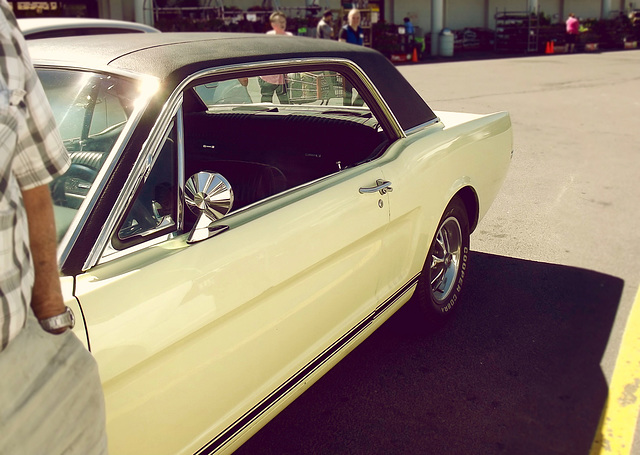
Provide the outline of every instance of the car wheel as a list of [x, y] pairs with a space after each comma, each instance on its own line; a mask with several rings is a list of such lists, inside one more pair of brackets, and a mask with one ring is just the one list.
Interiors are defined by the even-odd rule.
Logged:
[[416, 293], [418, 304], [428, 316], [435, 317], [436, 321], [446, 319], [450, 314], [459, 301], [461, 293], [466, 277], [469, 253], [469, 226], [468, 215], [464, 203], [458, 198], [454, 198], [447, 207], [441, 219], [431, 245], [417, 286]]

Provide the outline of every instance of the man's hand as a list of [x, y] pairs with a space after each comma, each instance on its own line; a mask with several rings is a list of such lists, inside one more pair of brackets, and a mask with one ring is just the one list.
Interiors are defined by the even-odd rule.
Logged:
[[35, 271], [35, 277], [31, 305], [36, 316], [39, 320], [65, 313], [65, 308], [60, 285], [56, 251], [57, 246], [55, 222], [52, 203], [48, 186], [44, 185], [32, 189], [22, 191], [28, 222], [30, 245]]

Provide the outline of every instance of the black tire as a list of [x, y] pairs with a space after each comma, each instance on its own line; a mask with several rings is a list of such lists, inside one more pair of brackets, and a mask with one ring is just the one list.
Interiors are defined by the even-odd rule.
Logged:
[[470, 236], [468, 215], [464, 204], [461, 199], [456, 197], [448, 205], [440, 221], [431, 245], [415, 292], [417, 304], [428, 317], [438, 323], [448, 319], [459, 302], [464, 283], [467, 278]]

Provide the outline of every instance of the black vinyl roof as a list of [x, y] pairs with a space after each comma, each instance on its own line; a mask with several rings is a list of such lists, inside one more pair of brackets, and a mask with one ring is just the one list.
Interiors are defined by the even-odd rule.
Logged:
[[102, 70], [111, 68], [158, 77], [164, 84], [174, 87], [186, 77], [198, 71], [214, 67], [271, 60], [298, 58], [330, 58], [350, 60], [362, 68], [381, 93], [401, 125], [406, 130], [434, 119], [435, 115], [418, 94], [397, 70], [382, 54], [367, 48], [328, 40], [255, 34], [217, 33], [155, 33], [147, 34], [100, 35], [29, 41], [29, 50], [35, 64], [56, 63]]

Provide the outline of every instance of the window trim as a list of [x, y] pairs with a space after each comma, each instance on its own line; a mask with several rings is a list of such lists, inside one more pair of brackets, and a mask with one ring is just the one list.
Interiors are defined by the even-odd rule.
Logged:
[[[57, 254], [58, 265], [61, 270], [69, 259], [71, 252], [75, 247], [81, 232], [106, 185], [106, 176], [111, 174], [123, 151], [124, 146], [131, 138], [147, 106], [152, 98], [152, 92], [143, 90], [121, 134], [114, 144], [112, 151], [107, 157], [86, 196], [84, 201], [80, 206], [74, 218], [68, 227], [66, 233], [59, 242]], [[135, 74], [126, 71], [112, 70], [106, 70], [99, 68], [90, 68], [79, 66], [54, 64], [39, 64], [35, 66], [36, 71], [69, 71], [101, 75], [107, 77], [117, 77], [131, 82], [142, 87], [154, 87], [158, 85], [158, 79], [152, 76]]]
[[[177, 142], [178, 132], [178, 121], [170, 122], [167, 129], [163, 135], [164, 139], [159, 145], [154, 154], [150, 158], [148, 171], [145, 174], [143, 179], [137, 187], [131, 202], [123, 213], [121, 218], [115, 229], [111, 238], [111, 246], [114, 251], [121, 251], [136, 245], [147, 242], [152, 239], [174, 234], [179, 228], [179, 211], [177, 206], [175, 212], [175, 218], [171, 224], [163, 227], [157, 226], [146, 231], [142, 234], [129, 237], [122, 239], [119, 234], [122, 227], [135, 202], [138, 198], [159, 160], [163, 151], [164, 147], [168, 140], [172, 140], [172, 131], [175, 127], [175, 137]], [[177, 145], [173, 151], [176, 155], [173, 159], [175, 167], [174, 172], [179, 172], [178, 160], [180, 155]], [[180, 179], [180, 174], [172, 175], [175, 173], [171, 171], [172, 177], [178, 183]], [[177, 201], [179, 197], [177, 189], [172, 195]], [[165, 165], [161, 161], [159, 165]]]

